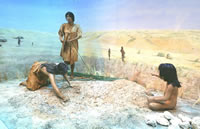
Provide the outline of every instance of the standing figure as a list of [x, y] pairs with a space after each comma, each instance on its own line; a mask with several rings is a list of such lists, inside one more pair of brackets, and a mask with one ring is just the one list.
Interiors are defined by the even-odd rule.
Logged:
[[74, 14], [71, 12], [67, 12], [65, 15], [65, 17], [68, 23], [66, 23], [62, 24], [60, 28], [58, 33], [59, 35], [60, 42], [62, 43], [62, 47], [61, 50], [60, 55], [63, 59], [65, 63], [71, 65], [71, 79], [73, 79], [74, 74], [75, 62], [78, 61], [78, 38], [79, 40], [82, 36], [82, 32], [80, 26], [78, 24], [74, 24], [75, 18]]
[[110, 61], [111, 51], [109, 47], [108, 54], [109, 59]]
[[125, 52], [122, 45], [120, 52], [121, 52], [122, 61], [124, 62], [125, 54]]
[[18, 46], [22, 45], [21, 44], [21, 40], [22, 39], [18, 38]]

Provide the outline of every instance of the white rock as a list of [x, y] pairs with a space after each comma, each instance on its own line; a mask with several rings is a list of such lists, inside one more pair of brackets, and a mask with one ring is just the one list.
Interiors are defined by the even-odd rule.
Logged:
[[167, 128], [170, 129], [180, 129], [179, 125], [177, 124], [173, 125], [171, 125]]
[[178, 125], [183, 129], [190, 129], [191, 127], [190, 123], [187, 121], [183, 122]]
[[184, 116], [181, 114], [179, 114], [178, 117], [180, 119], [184, 122], [189, 122], [189, 124], [192, 120], [192, 119], [186, 116]]
[[0, 129], [8, 129], [4, 123], [0, 120]]
[[160, 116], [156, 118], [157, 123], [164, 126], [169, 126], [170, 123], [169, 122], [167, 119], [161, 116]]
[[156, 121], [155, 117], [151, 115], [147, 116], [146, 115], [145, 122], [146, 124], [152, 126], [152, 127], [156, 127], [157, 124]]
[[177, 124], [178, 125], [182, 123], [182, 122], [179, 118], [175, 117], [174, 118], [170, 120], [170, 122], [172, 125], [176, 125]]
[[174, 119], [174, 117], [169, 111], [165, 111], [163, 115], [164, 115], [165, 118], [169, 120]]
[[200, 129], [200, 117], [194, 117], [192, 120], [191, 124], [192, 122], [192, 125], [193, 129]]

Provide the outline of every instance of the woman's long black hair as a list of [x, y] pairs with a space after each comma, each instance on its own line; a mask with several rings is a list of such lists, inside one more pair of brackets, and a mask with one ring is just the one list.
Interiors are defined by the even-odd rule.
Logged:
[[180, 83], [177, 76], [177, 72], [175, 66], [172, 64], [168, 63], [164, 63], [159, 65], [160, 78], [161, 78], [165, 81], [166, 81], [168, 85], [170, 84], [175, 87], [181, 87]]

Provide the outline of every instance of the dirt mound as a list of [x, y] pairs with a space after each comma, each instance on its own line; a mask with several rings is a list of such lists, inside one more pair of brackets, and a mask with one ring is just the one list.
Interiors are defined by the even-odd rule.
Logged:
[[[39, 90], [35, 91], [28, 91], [25, 87], [17, 86], [17, 83], [11, 86], [1, 86], [2, 89], [1, 92], [0, 99], [3, 100], [0, 104], [4, 105], [0, 110], [0, 118], [8, 128], [24, 127], [29, 128], [63, 128], [67, 127], [72, 128], [94, 128], [101, 127], [110, 128], [116, 126], [116, 125], [123, 128], [130, 127], [146, 127], [145, 122], [142, 122], [143, 116], [146, 112], [150, 112], [150, 110], [142, 107], [146, 107], [146, 102], [145, 89], [137, 84], [127, 80], [118, 80], [114, 81], [73, 81], [72, 84], [73, 88], [66, 88], [67, 84], [62, 82], [58, 83], [63, 94], [70, 96], [70, 101], [64, 103], [59, 99], [55, 95], [51, 87], [44, 87]], [[5, 94], [2, 93], [3, 90], [7, 90]]]

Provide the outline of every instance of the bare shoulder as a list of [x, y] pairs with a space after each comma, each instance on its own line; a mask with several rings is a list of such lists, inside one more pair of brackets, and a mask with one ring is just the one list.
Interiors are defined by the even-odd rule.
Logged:
[[65, 23], [61, 24], [61, 27], [67, 26], [68, 24], [69, 23]]
[[47, 72], [46, 67], [42, 67], [41, 70], [43, 72]]
[[168, 87], [168, 91], [173, 91], [178, 90], [178, 87], [176, 87], [171, 84], [169, 84]]
[[76, 27], [79, 28], [80, 28], [80, 25], [79, 24], [75, 24]]
[[174, 86], [171, 84], [169, 84], [168, 87], [168, 89], [174, 89]]

